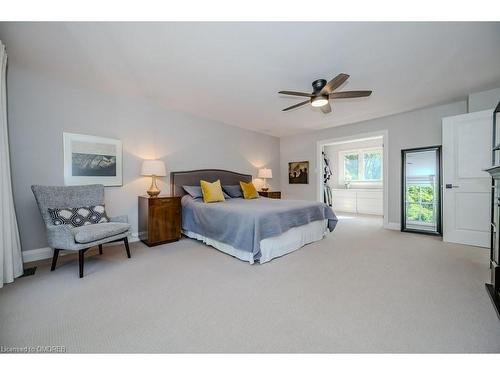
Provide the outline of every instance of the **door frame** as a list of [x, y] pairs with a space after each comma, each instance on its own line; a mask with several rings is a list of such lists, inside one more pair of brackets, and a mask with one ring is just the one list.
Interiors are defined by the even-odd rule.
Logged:
[[[401, 199], [401, 231], [404, 232], [420, 233], [429, 235], [442, 236], [442, 169], [441, 154], [442, 145], [437, 145], [435, 146], [420, 147], [401, 150]], [[409, 228], [406, 228], [405, 212], [406, 212], [405, 198], [406, 190], [406, 171], [405, 154], [409, 152], [420, 152], [431, 151], [435, 149], [437, 156], [436, 167], [438, 180], [437, 185], [437, 193], [439, 205], [436, 223], [437, 224], [436, 231], [427, 231]]]
[[342, 137], [325, 139], [317, 141], [316, 148], [316, 182], [317, 186], [316, 199], [319, 202], [323, 202], [323, 178], [321, 169], [322, 167], [322, 153], [324, 146], [334, 143], [341, 143], [363, 139], [368, 139], [378, 137], [382, 137], [383, 143], [383, 166], [382, 164], [383, 172], [383, 227], [387, 229], [398, 229], [391, 223], [389, 223], [389, 206], [388, 189], [389, 183], [388, 179], [389, 157], [389, 138], [387, 129], [386, 129], [365, 133], [360, 133]]

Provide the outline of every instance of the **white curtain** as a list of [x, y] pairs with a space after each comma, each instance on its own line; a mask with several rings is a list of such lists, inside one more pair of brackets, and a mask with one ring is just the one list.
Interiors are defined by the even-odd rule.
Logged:
[[0, 77], [0, 288], [5, 283], [13, 282], [15, 278], [23, 275], [23, 266], [18, 228], [14, 207], [12, 191], [10, 167], [8, 137], [7, 116], [6, 79], [7, 57], [5, 47], [0, 40], [0, 64], [1, 68]]

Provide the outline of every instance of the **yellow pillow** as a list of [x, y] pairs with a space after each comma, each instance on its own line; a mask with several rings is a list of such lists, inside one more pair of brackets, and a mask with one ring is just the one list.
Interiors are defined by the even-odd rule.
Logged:
[[206, 203], [225, 201], [221, 186], [220, 179], [212, 183], [202, 180], [200, 180], [200, 184], [202, 192], [203, 197], [203, 201]]
[[240, 186], [242, 190], [244, 199], [252, 199], [260, 197], [255, 187], [252, 182], [247, 183], [240, 181]]

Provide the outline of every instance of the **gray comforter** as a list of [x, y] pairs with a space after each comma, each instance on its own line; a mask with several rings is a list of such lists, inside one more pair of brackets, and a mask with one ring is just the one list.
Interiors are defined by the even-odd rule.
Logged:
[[186, 194], [182, 199], [182, 229], [187, 230], [232, 246], [235, 248], [253, 253], [255, 261], [260, 258], [260, 240], [280, 235], [292, 228], [310, 223], [319, 220], [328, 220], [328, 229], [333, 232], [337, 222], [337, 218], [331, 208], [325, 204], [311, 201], [270, 199], [261, 197], [257, 199], [247, 200], [240, 198], [234, 198], [221, 202], [205, 204], [200, 197], [195, 199]]

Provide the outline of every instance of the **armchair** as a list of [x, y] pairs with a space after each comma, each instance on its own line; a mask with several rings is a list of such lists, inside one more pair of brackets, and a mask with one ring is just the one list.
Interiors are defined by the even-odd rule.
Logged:
[[104, 204], [104, 185], [66, 186], [49, 186], [33, 185], [32, 188], [37, 204], [46, 227], [48, 244], [54, 251], [51, 268], [51, 272], [55, 270], [59, 251], [73, 251], [79, 253], [79, 275], [82, 279], [84, 272], [84, 253], [93, 246], [99, 246], [99, 253], [102, 254], [102, 244], [111, 242], [124, 241], [127, 257], [131, 258], [127, 235], [128, 237], [130, 226], [127, 221], [127, 216], [122, 216], [110, 218], [110, 222], [82, 226], [71, 228], [65, 225], [54, 225], [48, 210], [50, 208], [71, 208], [100, 205]]

